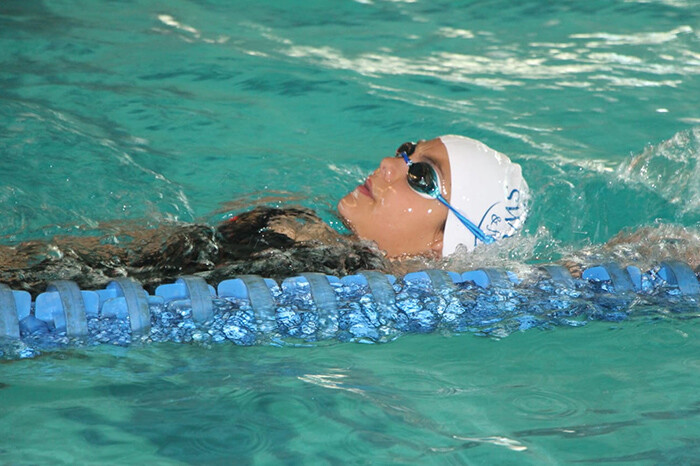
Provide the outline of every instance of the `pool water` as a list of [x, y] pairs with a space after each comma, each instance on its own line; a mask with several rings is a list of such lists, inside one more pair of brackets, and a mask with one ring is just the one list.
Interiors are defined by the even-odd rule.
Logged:
[[[670, 249], [677, 259], [698, 263], [700, 232], [700, 2], [692, 0], [553, 2], [392, 0], [251, 2], [211, 0], [191, 2], [10, 0], [0, 3], [0, 239], [3, 245], [57, 234], [102, 235], [113, 222], [133, 221], [145, 227], [166, 220], [219, 222], [257, 203], [310, 206], [337, 229], [343, 228], [333, 214], [336, 202], [404, 141], [457, 132], [479, 139], [520, 162], [534, 196], [525, 234], [498, 252], [509, 263], [537, 264], [598, 247], [620, 232], [650, 231], [634, 241], [646, 247], [656, 231], [684, 238], [684, 247]], [[499, 339], [455, 334], [405, 335], [388, 344], [327, 343], [298, 347], [164, 344], [57, 351], [32, 359], [0, 364], [0, 462], [11, 464], [117, 463], [356, 464], [554, 464], [576, 462], [690, 465], [700, 457], [700, 328], [696, 313], [670, 307], [615, 323], [594, 322], [575, 328], [532, 329]], [[653, 264], [670, 253], [663, 241], [647, 255], [628, 256]], [[487, 251], [452, 262], [458, 267], [493, 263]]]

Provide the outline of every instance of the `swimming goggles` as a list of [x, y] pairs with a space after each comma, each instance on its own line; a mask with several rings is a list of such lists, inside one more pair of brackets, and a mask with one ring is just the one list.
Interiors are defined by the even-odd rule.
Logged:
[[423, 197], [436, 199], [448, 208], [476, 238], [486, 244], [493, 243], [495, 240], [493, 236], [487, 235], [476, 225], [455, 209], [442, 195], [440, 191], [441, 184], [439, 176], [435, 168], [430, 164], [426, 162], [412, 162], [409, 157], [415, 151], [416, 143], [406, 142], [399, 147], [396, 152], [397, 157], [402, 157], [408, 166], [407, 180], [410, 188]]

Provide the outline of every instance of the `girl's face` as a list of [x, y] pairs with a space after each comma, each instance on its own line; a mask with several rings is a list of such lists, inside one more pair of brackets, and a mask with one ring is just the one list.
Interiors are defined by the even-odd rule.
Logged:
[[[443, 229], [449, 210], [437, 200], [422, 196], [410, 187], [407, 180], [408, 166], [403, 158], [391, 156], [383, 159], [378, 168], [368, 177], [366, 181], [340, 200], [338, 210], [348, 227], [354, 231], [359, 237], [373, 241], [392, 258], [403, 255], [429, 255], [440, 257], [442, 249]], [[443, 143], [438, 139], [418, 143], [410, 159], [414, 162], [428, 162], [433, 166], [439, 175], [442, 195], [449, 203], [451, 190], [451, 175], [447, 151]]]

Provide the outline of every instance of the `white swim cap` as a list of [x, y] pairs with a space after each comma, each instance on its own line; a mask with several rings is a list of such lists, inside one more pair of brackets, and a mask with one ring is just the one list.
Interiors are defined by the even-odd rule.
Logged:
[[[451, 176], [451, 193], [449, 201], [452, 206], [476, 225], [487, 235], [493, 236], [496, 240], [513, 235], [520, 229], [528, 213], [529, 188], [522, 176], [521, 167], [506, 156], [473, 139], [455, 135], [446, 135], [439, 138], [446, 147], [450, 164]], [[449, 211], [444, 231], [442, 257], [453, 253], [459, 244], [463, 244], [471, 251], [477, 246], [477, 238], [460, 221], [453, 213]]]

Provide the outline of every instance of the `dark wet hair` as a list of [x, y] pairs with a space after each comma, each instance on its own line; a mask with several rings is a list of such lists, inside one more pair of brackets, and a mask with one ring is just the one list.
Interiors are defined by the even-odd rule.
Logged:
[[98, 289], [104, 287], [113, 278], [126, 275], [139, 281], [151, 292], [158, 284], [174, 282], [179, 276], [193, 274], [201, 276], [214, 285], [223, 280], [245, 274], [257, 274], [267, 278], [281, 279], [305, 272], [317, 272], [339, 276], [350, 274], [363, 269], [387, 270], [388, 263], [383, 254], [368, 242], [339, 234], [320, 219], [313, 211], [303, 208], [285, 208], [257, 207], [215, 227], [202, 224], [164, 224], [154, 229], [143, 229], [127, 234], [131, 239], [123, 245], [108, 244], [100, 238], [65, 237], [44, 241], [30, 241], [14, 246], [0, 247], [0, 281], [17, 290], [22, 289], [37, 294], [45, 290], [47, 282], [57, 279], [75, 280], [82, 289]]

